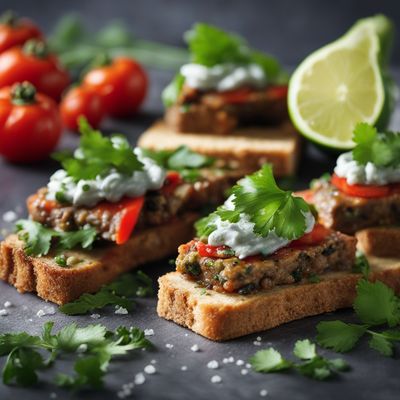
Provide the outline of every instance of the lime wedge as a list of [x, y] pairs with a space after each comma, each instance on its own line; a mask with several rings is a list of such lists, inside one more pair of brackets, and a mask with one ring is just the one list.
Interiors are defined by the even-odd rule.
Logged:
[[385, 90], [382, 70], [387, 61], [390, 44], [389, 42], [391, 35], [387, 33], [392, 26], [389, 20], [382, 16], [378, 16], [361, 20], [357, 23], [342, 37], [336, 41], [314, 52], [301, 63], [292, 76], [289, 83], [288, 104], [289, 111], [292, 121], [300, 132], [309, 139], [324, 146], [340, 150], [350, 149], [355, 146], [352, 140], [353, 129], [356, 123], [363, 121], [374, 125], [378, 120], [384, 108], [385, 100]]

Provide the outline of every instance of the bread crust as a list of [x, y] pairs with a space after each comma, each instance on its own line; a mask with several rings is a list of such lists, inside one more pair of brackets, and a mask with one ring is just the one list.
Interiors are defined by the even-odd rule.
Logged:
[[380, 257], [396, 257], [400, 256], [400, 227], [371, 227], [357, 232], [356, 237], [358, 241], [358, 246], [364, 253]]
[[[340, 272], [334, 272], [322, 275], [320, 283], [308, 283], [282, 286], [250, 295], [226, 294], [200, 288], [193, 282], [185, 279], [183, 275], [177, 272], [171, 272], [159, 278], [159, 286], [157, 312], [159, 316], [188, 328], [201, 335], [216, 341], [222, 341], [273, 328], [287, 322], [352, 306], [355, 297], [357, 281], [361, 278], [359, 274]], [[400, 294], [400, 260], [393, 260], [386, 262], [375, 258], [371, 260], [372, 271], [371, 280], [380, 279]]]
[[174, 254], [178, 245], [193, 236], [193, 223], [199, 217], [195, 212], [181, 216], [167, 224], [143, 230], [133, 235], [131, 239], [123, 245], [109, 245], [91, 250], [73, 251], [64, 252], [67, 257], [74, 256], [83, 261], [76, 266], [65, 268], [61, 267], [54, 262], [54, 253], [43, 257], [31, 257], [26, 255], [23, 249], [23, 244], [16, 235], [10, 235], [0, 245], [0, 278], [16, 287], [19, 292], [35, 292], [42, 298], [60, 305], [74, 300], [85, 293], [92, 293], [98, 291], [100, 287], [112, 281], [119, 275], [143, 264], [162, 259]]
[[177, 132], [168, 127], [163, 121], [158, 121], [142, 134], [138, 142], [139, 146], [155, 150], [172, 150], [184, 144], [199, 153], [211, 156], [224, 160], [227, 164], [237, 168], [242, 169], [248, 173], [255, 171], [263, 164], [267, 162], [272, 163], [274, 170], [274, 175], [278, 177], [293, 175], [297, 167], [300, 150], [300, 138], [292, 125], [288, 121], [277, 127], [253, 128], [246, 128], [240, 129], [229, 135], [223, 136], [217, 136], [212, 134], [182, 133]]

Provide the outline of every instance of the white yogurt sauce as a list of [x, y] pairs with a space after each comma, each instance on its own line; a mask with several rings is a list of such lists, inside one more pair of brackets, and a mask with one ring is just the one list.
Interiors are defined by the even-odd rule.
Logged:
[[67, 202], [77, 206], [86, 206], [91, 207], [103, 200], [114, 202], [118, 202], [123, 196], [136, 197], [143, 195], [149, 190], [155, 190], [159, 189], [163, 186], [166, 176], [166, 170], [161, 167], [150, 158], [144, 157], [140, 148], [134, 148], [134, 152], [143, 164], [143, 170], [139, 171], [135, 171], [129, 176], [122, 174], [115, 170], [111, 170], [109, 174], [104, 177], [98, 176], [92, 180], [80, 180], [76, 183], [73, 178], [67, 175], [66, 171], [62, 169], [55, 172], [51, 177], [47, 186], [48, 190], [47, 198], [55, 201], [57, 192], [62, 192], [64, 197]]
[[226, 64], [222, 64], [211, 67], [207, 67], [200, 64], [191, 63], [183, 65], [180, 71], [185, 79], [185, 84], [193, 88], [203, 90], [209, 90], [226, 91], [245, 86], [249, 86], [257, 88], [263, 88], [266, 84], [266, 77], [262, 68], [256, 64], [242, 65]]
[[[216, 230], [211, 233], [208, 238], [208, 244], [215, 246], [227, 245], [234, 250], [236, 256], [241, 259], [253, 255], [259, 254], [268, 255], [285, 246], [292, 241], [278, 236], [274, 231], [270, 231], [265, 237], [259, 235], [254, 232], [254, 223], [250, 221], [250, 217], [246, 214], [241, 214], [238, 222], [223, 221], [219, 216], [212, 223], [216, 225]], [[303, 213], [305, 219], [306, 227], [305, 233], [308, 233], [314, 228], [315, 220], [311, 212]], [[225, 202], [225, 208], [230, 209], [233, 207], [232, 196]]]
[[336, 166], [334, 170], [335, 174], [340, 177], [345, 178], [349, 184], [376, 185], [383, 185], [391, 183], [400, 182], [400, 168], [386, 167], [379, 167], [370, 162], [365, 165], [361, 165], [357, 161], [353, 160], [352, 152], [348, 152], [340, 155], [337, 160]]

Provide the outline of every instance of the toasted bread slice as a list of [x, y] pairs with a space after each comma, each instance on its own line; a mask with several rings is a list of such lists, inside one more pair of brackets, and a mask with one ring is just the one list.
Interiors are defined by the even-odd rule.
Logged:
[[54, 260], [54, 253], [41, 257], [31, 257], [26, 255], [23, 248], [23, 244], [16, 235], [8, 236], [0, 245], [0, 278], [16, 287], [19, 292], [36, 292], [41, 298], [61, 305], [74, 300], [83, 294], [96, 292], [105, 284], [109, 283], [120, 274], [146, 263], [162, 259], [174, 254], [179, 244], [186, 241], [193, 236], [193, 224], [199, 215], [194, 213], [184, 215], [167, 224], [146, 229], [134, 234], [130, 240], [123, 245], [118, 246], [113, 244], [91, 250], [71, 251], [65, 252], [67, 257], [72, 256], [81, 261], [72, 267], [68, 268], [59, 266]]
[[274, 175], [278, 177], [294, 175], [298, 162], [300, 150], [300, 137], [290, 123], [286, 122], [277, 127], [247, 128], [240, 129], [229, 135], [219, 136], [214, 134], [182, 133], [177, 132], [168, 127], [163, 121], [158, 121], [139, 137], [138, 146], [155, 150], [172, 150], [181, 145], [185, 145], [197, 152], [224, 160], [230, 166], [252, 172], [259, 169], [261, 165], [268, 162], [274, 166]]
[[[320, 275], [321, 282], [281, 286], [268, 290], [249, 295], [227, 294], [199, 288], [196, 282], [190, 281], [178, 272], [172, 272], [162, 276], [159, 280], [158, 304], [157, 309], [158, 315], [188, 328], [201, 335], [213, 340], [222, 341], [273, 328], [284, 323], [310, 316], [334, 311], [341, 308], [351, 307], [356, 293], [356, 284], [361, 275], [347, 272], [336, 272]], [[372, 279], [380, 279], [393, 288], [396, 292], [400, 294], [400, 260], [384, 260], [371, 257]]]
[[400, 257], [400, 227], [372, 227], [357, 232], [356, 237], [358, 241], [358, 246], [365, 254], [381, 257]]

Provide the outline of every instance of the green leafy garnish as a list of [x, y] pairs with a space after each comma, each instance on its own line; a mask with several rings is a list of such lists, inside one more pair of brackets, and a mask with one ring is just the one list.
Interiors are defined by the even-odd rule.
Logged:
[[184, 35], [189, 47], [192, 62], [204, 65], [210, 67], [220, 64], [249, 64], [254, 63], [260, 65], [271, 83], [277, 83], [287, 80], [287, 75], [282, 69], [279, 63], [274, 57], [255, 50], [249, 47], [245, 39], [232, 33], [226, 32], [214, 26], [203, 23], [196, 23], [192, 29]]
[[367, 279], [370, 271], [370, 266], [368, 261], [366, 257], [361, 251], [357, 250], [356, 255], [355, 263], [353, 267], [353, 272], [358, 273], [362, 273], [363, 277]]
[[27, 255], [42, 256], [47, 255], [49, 252], [53, 241], [57, 241], [56, 249], [60, 251], [67, 250], [74, 248], [78, 245], [83, 248], [89, 248], [96, 238], [97, 234], [95, 229], [91, 227], [86, 227], [76, 231], [56, 231], [52, 229], [44, 227], [43, 225], [35, 221], [29, 220], [20, 220], [16, 222], [16, 229], [19, 239], [24, 242], [24, 250]]
[[213, 213], [197, 222], [196, 224], [197, 234], [200, 237], [208, 236], [215, 228], [214, 222], [217, 217], [232, 222], [238, 222], [241, 214], [246, 214], [254, 224], [254, 232], [262, 236], [266, 236], [269, 232], [274, 231], [278, 236], [292, 240], [296, 239], [302, 236], [306, 229], [306, 221], [304, 213], [310, 212], [310, 207], [302, 198], [293, 196], [292, 192], [281, 190], [277, 185], [273, 176], [271, 165], [265, 164], [260, 171], [246, 177], [240, 181], [232, 189], [234, 210], [227, 209], [224, 205], [220, 207]]
[[[120, 327], [113, 331], [108, 331], [104, 325], [91, 325], [81, 328], [74, 323], [64, 327], [54, 335], [52, 331], [54, 322], [47, 322], [43, 327], [41, 336], [33, 336], [26, 333], [8, 333], [0, 335], [0, 356], [8, 356], [2, 374], [5, 385], [14, 383], [20, 386], [32, 386], [39, 381], [38, 372], [51, 366], [58, 357], [67, 354], [85, 353], [85, 357], [77, 359], [74, 366], [75, 375], [71, 376], [64, 374], [59, 374], [54, 382], [58, 385], [76, 389], [86, 387], [99, 388], [103, 386], [103, 377], [107, 371], [109, 363], [113, 357], [127, 354], [136, 349], [148, 348], [152, 345], [145, 337], [143, 332], [137, 328]], [[43, 355], [50, 352], [47, 360]]]
[[163, 89], [162, 94], [162, 100], [165, 107], [169, 107], [176, 103], [178, 99], [184, 84], [184, 77], [179, 73], [177, 74], [176, 74], [172, 81]]
[[76, 315], [85, 314], [90, 311], [103, 308], [109, 305], [116, 305], [131, 310], [134, 304], [132, 297], [145, 297], [153, 294], [153, 282], [146, 274], [141, 271], [134, 272], [136, 273], [122, 275], [112, 283], [105, 285], [96, 294], [84, 294], [74, 301], [60, 306], [59, 310], [68, 315]]
[[56, 153], [52, 156], [60, 162], [67, 173], [77, 181], [83, 179], [87, 180], [94, 179], [99, 175], [102, 176], [107, 175], [112, 168], [121, 173], [128, 175], [143, 168], [143, 164], [139, 161], [127, 139], [121, 135], [115, 135], [110, 138], [103, 136], [100, 131], [92, 129], [87, 120], [82, 115], [79, 119], [79, 129], [81, 134], [79, 148], [73, 153]]
[[391, 167], [396, 168], [400, 166], [400, 133], [389, 132], [379, 133], [376, 128], [366, 123], [358, 123], [354, 130], [353, 140], [356, 144], [356, 145], [352, 152], [353, 159], [363, 166], [370, 162], [379, 167]]
[[349, 368], [348, 364], [342, 359], [328, 359], [318, 355], [315, 344], [306, 339], [295, 342], [293, 354], [302, 361], [299, 363], [289, 361], [283, 358], [281, 354], [277, 350], [270, 348], [263, 350], [257, 352], [250, 360], [252, 367], [255, 371], [264, 373], [285, 371], [290, 370], [296, 370], [303, 375], [318, 380], [324, 380], [331, 377], [340, 371], [347, 371]]
[[192, 182], [197, 180], [200, 175], [199, 169], [212, 166], [215, 162], [214, 158], [197, 153], [191, 150], [186, 146], [181, 146], [174, 150], [167, 150], [155, 151], [147, 149], [142, 149], [144, 155], [152, 159], [162, 167], [168, 170], [173, 170], [179, 172], [179, 173], [185, 181]]
[[320, 322], [317, 326], [318, 335], [317, 340], [320, 345], [334, 350], [338, 352], [346, 352], [354, 348], [361, 338], [366, 335], [370, 336], [369, 344], [371, 348], [376, 350], [386, 356], [392, 356], [395, 342], [400, 341], [400, 331], [392, 329], [380, 331], [371, 330], [371, 326], [387, 325], [392, 328], [400, 323], [400, 298], [395, 295], [393, 290], [380, 281], [371, 282], [363, 278], [357, 283], [357, 295], [353, 307], [362, 324], [353, 324], [337, 321]]

